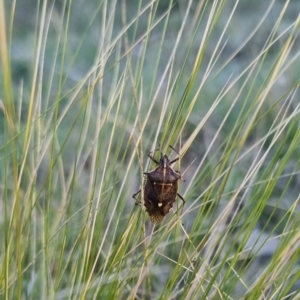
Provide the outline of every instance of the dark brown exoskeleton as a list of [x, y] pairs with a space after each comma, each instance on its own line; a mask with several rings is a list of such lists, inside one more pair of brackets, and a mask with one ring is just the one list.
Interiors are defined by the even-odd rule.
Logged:
[[[146, 183], [144, 187], [144, 204], [149, 216], [152, 223], [156, 224], [160, 223], [173, 206], [177, 196], [182, 200], [184, 205], [185, 201], [183, 197], [178, 193], [178, 180], [181, 179], [181, 175], [179, 171], [174, 171], [170, 166], [180, 159], [178, 157], [171, 161], [169, 159], [166, 155], [161, 154], [159, 162], [149, 153], [148, 157], [159, 166], [153, 170], [149, 172], [145, 172], [147, 179]], [[140, 190], [132, 196], [137, 200], [136, 197], [140, 192]], [[169, 146], [175, 151], [176, 151], [173, 147]]]

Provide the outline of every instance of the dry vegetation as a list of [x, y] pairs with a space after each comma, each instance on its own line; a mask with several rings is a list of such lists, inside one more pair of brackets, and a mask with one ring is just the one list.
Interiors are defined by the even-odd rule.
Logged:
[[[245, 1], [154, 1], [144, 0], [0, 1], [0, 179], [0, 299], [299, 299], [299, 185], [300, 139], [299, 120], [300, 106], [298, 89], [300, 76], [299, 1]], [[180, 151], [181, 159], [175, 168], [180, 169], [186, 181], [180, 183], [180, 192], [187, 200], [182, 212], [180, 200], [161, 225], [152, 226], [146, 213], [131, 197], [143, 181], [143, 171], [153, 167], [146, 154], [158, 147], [172, 157], [168, 144]]]

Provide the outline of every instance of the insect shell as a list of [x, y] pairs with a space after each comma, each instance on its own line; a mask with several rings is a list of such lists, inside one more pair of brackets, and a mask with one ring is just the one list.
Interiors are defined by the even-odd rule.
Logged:
[[[145, 172], [147, 179], [146, 183], [144, 187], [144, 205], [152, 223], [156, 224], [160, 223], [170, 210], [172, 208], [178, 194], [184, 205], [185, 201], [181, 195], [177, 193], [178, 189], [178, 182], [181, 178], [181, 175], [179, 171], [174, 171], [171, 166], [174, 163], [180, 158], [178, 157], [171, 161], [169, 159], [167, 155], [161, 155], [159, 162], [157, 161], [149, 154], [148, 157], [158, 165], [155, 169], [149, 172]], [[133, 195], [134, 198], [141, 192], [139, 191]]]

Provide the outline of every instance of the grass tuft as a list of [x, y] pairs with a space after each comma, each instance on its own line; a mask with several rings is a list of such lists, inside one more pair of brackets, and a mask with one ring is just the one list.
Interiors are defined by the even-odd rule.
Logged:
[[[153, 0], [119, 1], [17, 1], [7, 2], [0, 0], [0, 179], [0, 275], [0, 299], [299, 299], [299, 163], [300, 147], [299, 112], [300, 55], [299, 48], [299, 10], [296, 1], [192, 1], [157, 1]], [[178, 151], [181, 159], [175, 167], [184, 175], [179, 188], [186, 201], [185, 207], [178, 201], [160, 225], [151, 224], [143, 204], [143, 188], [140, 197], [140, 205], [136, 205], [132, 195], [144, 185], [143, 172], [153, 167], [146, 154], [158, 148], [172, 158], [175, 153], [169, 145]]]

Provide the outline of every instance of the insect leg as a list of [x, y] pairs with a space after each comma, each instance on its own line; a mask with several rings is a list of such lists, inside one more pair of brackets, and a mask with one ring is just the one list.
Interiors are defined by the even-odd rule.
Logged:
[[142, 189], [139, 190], [134, 194], [132, 196], [136, 201], [135, 200], [135, 205], [141, 205], [141, 201], [139, 201], [136, 197], [139, 193], [140, 195], [141, 190]]
[[[182, 206], [181, 215], [183, 212], [185, 202], [185, 200], [178, 192], [177, 195], [182, 201], [183, 202]], [[182, 225], [183, 225], [183, 224], [182, 223]]]
[[185, 199], [178, 193], [177, 192], [178, 197], [182, 200], [184, 206], [185, 202]]
[[139, 190], [134, 194], [131, 196], [136, 200], [137, 200], [136, 197], [141, 191], [141, 189]]

